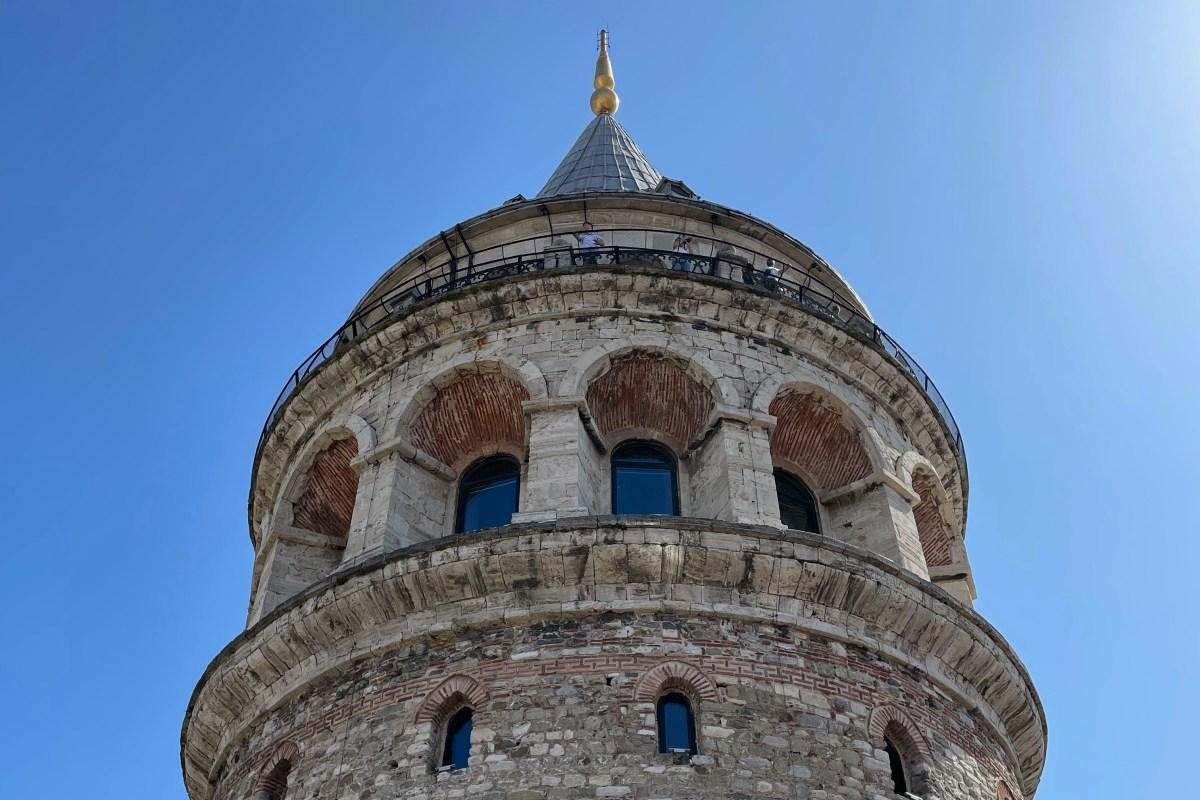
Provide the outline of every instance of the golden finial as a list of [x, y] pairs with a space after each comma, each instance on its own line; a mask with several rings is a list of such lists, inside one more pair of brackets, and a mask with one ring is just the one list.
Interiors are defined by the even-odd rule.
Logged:
[[600, 50], [596, 64], [594, 84], [595, 90], [591, 95], [590, 102], [591, 109], [595, 115], [607, 114], [611, 116], [616, 113], [619, 106], [619, 98], [614, 90], [615, 82], [611, 63], [608, 52], [608, 35], [606, 30], [600, 30]]

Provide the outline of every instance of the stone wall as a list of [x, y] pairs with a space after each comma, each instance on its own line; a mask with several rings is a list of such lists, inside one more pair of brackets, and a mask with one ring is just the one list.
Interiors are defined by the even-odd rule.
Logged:
[[[828, 522], [827, 532], [873, 550], [921, 576], [929, 577], [911, 507], [921, 497], [911, 489], [912, 469], [923, 469], [949, 487], [942, 495], [948, 525], [961, 550], [962, 511], [956, 451], [929, 438], [942, 429], [925, 404], [909, 406], [904, 391], [909, 386], [875, 351], [800, 309], [748, 289], [735, 290], [694, 277], [641, 273], [635, 268], [592, 268], [487, 284], [417, 309], [376, 334], [366, 337], [318, 371], [285, 407], [260, 456], [252, 492], [258, 539], [270, 531], [270, 519], [285, 520], [288, 466], [330, 420], [352, 415], [379, 437], [376, 448], [359, 451], [358, 468], [375, 470], [365, 491], [346, 551], [349, 561], [451, 532], [456, 480], [462, 467], [499, 446], [469, 418], [473, 406], [464, 386], [482, 375], [503, 388], [504, 430], [521, 430], [511, 417], [517, 408], [526, 414], [525, 440], [504, 445], [525, 467], [518, 522], [609, 512], [607, 452], [623, 438], [635, 435], [664, 442], [679, 456], [684, 514], [754, 524], [779, 524], [772, 467], [802, 460], [800, 444], [830, 459], [808, 467]], [[635, 383], [659, 388], [640, 404], [625, 405]], [[808, 430], [797, 426], [796, 417], [808, 412], [823, 415]], [[777, 432], [772, 409], [787, 409], [786, 428]], [[494, 393], [479, 399], [479, 408], [497, 407]], [[255, 575], [262, 575], [268, 550], [260, 549]], [[256, 579], [254, 606], [269, 608], [258, 596], [263, 590]]]
[[[650, 767], [681, 768], [681, 775], [719, 775], [725, 789], [772, 796], [848, 797], [874, 797], [881, 774], [877, 749], [860, 744], [875, 709], [895, 705], [912, 723], [934, 788], [945, 797], [983, 797], [997, 779], [1032, 793], [1045, 753], [1045, 721], [1029, 678], [1007, 644], [983, 620], [936, 587], [867, 552], [822, 536], [710, 521], [652, 517], [622, 517], [521, 525], [443, 539], [377, 557], [335, 574], [273, 611], [219, 654], [196, 690], [184, 726], [184, 771], [193, 800], [236, 796], [272, 748], [292, 739], [311, 755], [296, 774], [317, 797], [338, 774], [362, 787], [388, 785], [432, 788], [434, 779], [424, 774], [438, 732], [417, 729], [412, 705], [452, 674], [463, 672], [485, 686], [498, 711], [531, 701], [529, 717], [479, 718], [478, 763], [483, 770], [443, 779], [516, 792], [528, 770], [498, 765], [522, 757], [520, 724], [559, 717], [550, 697], [578, 697], [580, 720], [539, 727], [537, 732], [621, 730], [629, 735], [591, 738], [546, 774], [611, 774], [613, 785], [631, 788], [656, 780]], [[669, 660], [683, 660], [720, 685], [715, 707], [700, 703], [702, 761], [691, 765], [663, 764], [644, 735], [646, 709], [620, 693], [624, 683]], [[663, 797], [645, 786], [634, 797]], [[603, 772], [621, 761], [620, 774]]]
[[[283, 740], [297, 744], [300, 753], [289, 777], [287, 800], [475, 797], [481, 800], [564, 800], [589, 797], [649, 798], [869, 798], [894, 796], [882, 740], [871, 732], [871, 715], [880, 706], [901, 709], [922, 744], [923, 797], [959, 800], [994, 800], [1000, 781], [1015, 782], [1012, 766], [988, 731], [942, 693], [865, 649], [778, 626], [666, 614], [650, 617], [611, 612], [593, 618], [490, 629], [469, 635], [448, 633], [393, 651], [308, 688], [255, 726], [234, 753], [214, 795], [217, 800], [245, 799]], [[487, 699], [475, 705], [471, 760], [467, 769], [440, 775], [434, 771], [444, 725], [423, 721], [422, 707], [442, 682], [457, 674], [479, 683]], [[663, 681], [653, 671], [678, 663], [699, 670], [706, 686], [694, 692], [698, 755], [659, 754], [653, 702]]]

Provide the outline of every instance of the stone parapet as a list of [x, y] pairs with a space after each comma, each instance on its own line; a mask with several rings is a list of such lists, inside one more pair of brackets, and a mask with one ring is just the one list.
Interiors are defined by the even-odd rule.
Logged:
[[695, 620], [727, 620], [738, 625], [771, 625], [866, 651], [935, 690], [989, 731], [1027, 796], [1035, 791], [1044, 760], [1046, 728], [1040, 703], [1027, 673], [1009, 646], [989, 624], [945, 592], [867, 551], [826, 537], [709, 520], [651, 517], [592, 517], [522, 525], [440, 539], [377, 556], [337, 572], [275, 609], [225, 648], [207, 669], [191, 700], [182, 733], [184, 775], [192, 800], [209, 800], [252, 728], [315, 686], [400, 649], [446, 640], [469, 640], [507, 629], [517, 633], [538, 625], [614, 615], [636, 619], [647, 615]]

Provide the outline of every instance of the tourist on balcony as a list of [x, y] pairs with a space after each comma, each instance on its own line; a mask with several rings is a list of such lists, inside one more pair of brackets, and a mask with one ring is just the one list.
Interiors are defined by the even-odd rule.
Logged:
[[766, 260], [766, 265], [764, 269], [764, 274], [763, 287], [776, 292], [779, 288], [779, 278], [781, 277], [782, 271], [773, 258], [768, 257]]
[[[586, 251], [593, 250], [605, 246], [605, 240], [598, 234], [593, 232], [593, 225], [586, 221], [583, 225], [583, 231], [574, 233], [580, 248]], [[590, 264], [596, 264], [598, 259], [598, 253], [583, 253], [581, 263]]]
[[693, 263], [690, 257], [692, 252], [690, 245], [691, 241], [690, 237], [676, 236], [672, 248], [672, 253], [680, 254], [672, 258], [672, 265], [673, 269], [684, 272], [689, 272], [693, 271]]

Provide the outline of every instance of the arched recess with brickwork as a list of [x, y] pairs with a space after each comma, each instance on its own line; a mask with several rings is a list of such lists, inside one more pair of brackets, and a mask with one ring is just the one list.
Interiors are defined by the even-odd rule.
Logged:
[[712, 376], [670, 351], [637, 347], [607, 355], [587, 385], [584, 398], [597, 430], [610, 446], [624, 439], [633, 437], [650, 438], [664, 442], [680, 455], [703, 433], [716, 406], [715, 386]]
[[522, 404], [532, 397], [521, 376], [506, 365], [498, 362], [472, 362], [442, 372], [417, 392], [399, 422], [399, 432], [408, 437], [413, 446], [457, 473], [479, 457], [506, 452], [523, 462], [527, 433]]
[[913, 512], [922, 548], [927, 565], [931, 568], [951, 566], [954, 561], [951, 536], [941, 510], [943, 493], [940, 493], [936, 478], [929, 469], [920, 467], [913, 471], [912, 489], [920, 497], [913, 507]]
[[911, 466], [911, 487], [917, 498], [913, 504], [913, 514], [922, 550], [931, 579], [963, 602], [970, 604], [974, 598], [974, 587], [965, 546], [961, 537], [949, 524], [950, 507], [943, 486], [927, 462], [917, 462]]
[[820, 497], [867, 478], [875, 472], [875, 463], [867, 444], [864, 425], [838, 399], [816, 387], [804, 384], [789, 384], [781, 388], [770, 403], [767, 411], [777, 419], [770, 437], [771, 455], [777, 466], [798, 474]]
[[300, 451], [284, 482], [284, 489], [272, 519], [272, 527], [276, 529], [291, 528], [317, 533], [343, 545], [352, 526], [358, 491], [358, 473], [353, 464], [355, 457], [374, 448], [376, 441], [374, 431], [368, 423], [354, 415], [342, 415], [330, 421]]

